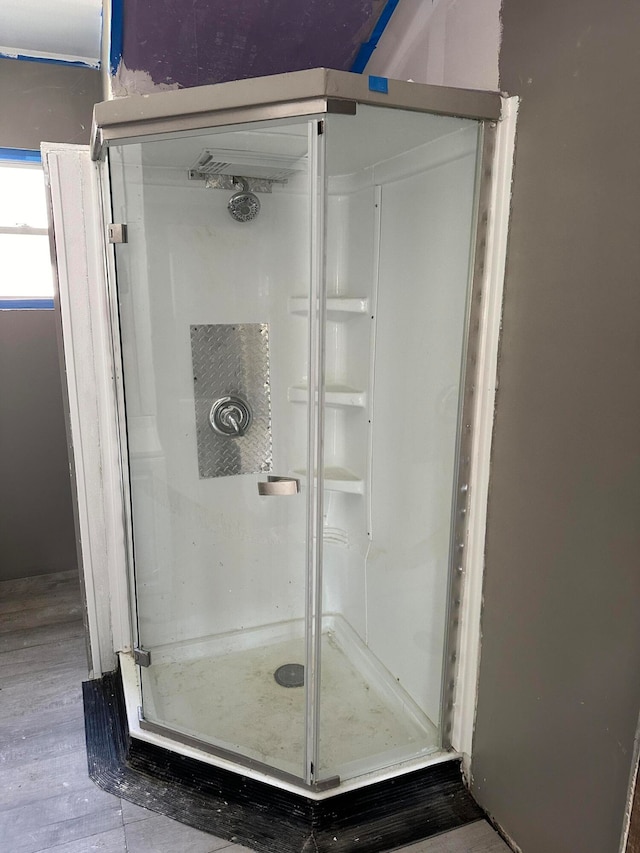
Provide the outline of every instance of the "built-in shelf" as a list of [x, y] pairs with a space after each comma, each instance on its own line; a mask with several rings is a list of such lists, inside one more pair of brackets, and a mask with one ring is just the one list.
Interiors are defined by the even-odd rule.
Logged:
[[[330, 491], [355, 494], [364, 494], [364, 481], [353, 472], [348, 469], [340, 467], [326, 467], [324, 470], [324, 486], [325, 490]], [[292, 475], [301, 478], [306, 478], [306, 470], [295, 470]]]
[[[333, 322], [342, 322], [359, 317], [366, 317], [370, 309], [369, 299], [365, 297], [343, 296], [328, 296], [326, 300], [326, 310], [327, 320]], [[327, 466], [324, 470], [324, 487], [327, 491], [363, 495], [365, 491], [365, 484], [362, 478], [349, 469], [336, 466]], [[328, 383], [324, 389], [324, 402], [327, 407], [352, 408], [364, 408], [367, 404], [367, 395], [366, 391], [346, 385]], [[289, 297], [289, 310], [292, 315], [309, 316], [310, 301], [308, 297]], [[288, 400], [293, 403], [308, 403], [309, 390], [303, 383], [288, 388]], [[293, 471], [294, 476], [305, 479], [306, 471]], [[349, 429], [353, 427], [345, 423], [344, 427]], [[352, 425], [359, 424], [357, 418]], [[347, 418], [350, 424], [353, 419]]]
[[[326, 406], [333, 407], [358, 407], [363, 408], [366, 404], [366, 392], [344, 385], [334, 385], [325, 385], [324, 401]], [[300, 403], [307, 403], [308, 397], [308, 390], [306, 386], [301, 385], [297, 386], [293, 386], [288, 389], [288, 398], [289, 402]]]
[[[331, 297], [327, 297], [326, 303], [327, 315], [327, 320], [339, 322], [348, 320], [359, 315], [364, 315], [368, 313], [369, 309], [369, 300], [365, 297], [342, 297], [335, 296]], [[289, 302], [289, 313], [306, 316], [309, 312], [309, 301], [308, 297], [290, 297]]]

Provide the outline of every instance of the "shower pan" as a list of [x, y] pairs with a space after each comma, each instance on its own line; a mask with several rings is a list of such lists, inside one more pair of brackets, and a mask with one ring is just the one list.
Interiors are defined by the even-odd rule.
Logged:
[[[469, 570], [468, 539], [478, 378], [486, 331], [487, 265], [502, 100], [494, 93], [467, 92], [319, 70], [109, 102], [96, 107], [92, 155], [100, 176], [108, 281], [97, 312], [103, 319], [104, 430], [111, 430], [108, 528], [118, 529], [102, 582], [94, 569], [86, 599], [103, 581], [111, 592], [110, 614], [88, 607], [96, 679], [109, 669], [110, 653], [118, 653], [131, 738], [317, 800], [461, 757], [459, 742], [461, 626], [465, 630], [462, 588]], [[60, 285], [67, 364], [77, 357], [65, 301], [64, 285]], [[59, 167], [51, 151], [48, 167], [53, 184]]]

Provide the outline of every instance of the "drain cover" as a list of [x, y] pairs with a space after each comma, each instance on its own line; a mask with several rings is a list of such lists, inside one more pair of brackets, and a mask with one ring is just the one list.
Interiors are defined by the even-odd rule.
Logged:
[[274, 676], [277, 683], [282, 686], [287, 688], [294, 687], [299, 687], [304, 685], [304, 665], [296, 663], [288, 663], [281, 666], [275, 671]]

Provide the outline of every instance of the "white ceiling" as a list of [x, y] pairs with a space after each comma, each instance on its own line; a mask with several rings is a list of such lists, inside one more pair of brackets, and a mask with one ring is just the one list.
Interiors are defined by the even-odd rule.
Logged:
[[50, 0], [0, 0], [0, 54], [11, 57], [22, 56], [45, 59], [79, 62], [95, 67], [99, 66], [102, 22], [102, 0], [55, 0], [55, 4]]

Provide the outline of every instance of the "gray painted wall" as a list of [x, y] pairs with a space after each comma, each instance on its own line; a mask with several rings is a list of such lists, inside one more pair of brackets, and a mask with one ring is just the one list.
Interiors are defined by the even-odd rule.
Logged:
[[100, 72], [93, 69], [40, 62], [0, 59], [0, 147], [39, 149], [41, 141], [88, 144], [90, 137], [93, 103], [102, 100], [102, 86]]
[[[63, 409], [63, 400], [56, 337], [55, 317], [53, 311], [0, 311], [0, 580], [76, 568], [77, 564]], [[34, 62], [0, 59], [0, 147], [39, 149], [41, 141], [88, 143], [93, 104], [102, 97], [100, 73], [96, 70]]]
[[500, 87], [522, 98], [518, 129], [489, 508], [482, 655], [473, 766], [474, 794], [526, 853], [617, 853], [620, 836], [640, 698], [640, 116], [636, 107], [640, 81], [640, 4], [623, 0], [538, 0], [503, 0]]
[[72, 569], [77, 565], [68, 462], [54, 311], [0, 311], [0, 580]]

